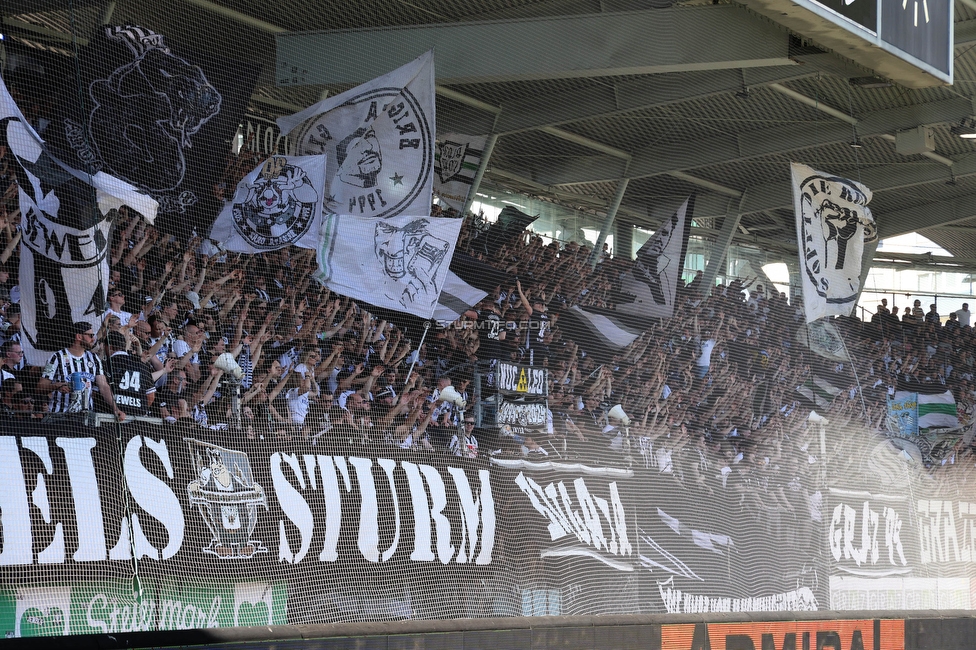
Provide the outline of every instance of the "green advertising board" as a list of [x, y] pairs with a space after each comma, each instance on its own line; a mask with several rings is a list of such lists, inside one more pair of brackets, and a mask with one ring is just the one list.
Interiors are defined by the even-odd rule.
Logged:
[[287, 624], [287, 586], [284, 582], [190, 583], [166, 579], [157, 584], [142, 584], [141, 592], [134, 590], [131, 581], [111, 581], [95, 583], [30, 586], [0, 592], [0, 634], [6, 637], [58, 636], [68, 634], [110, 634], [140, 631], [189, 629]]

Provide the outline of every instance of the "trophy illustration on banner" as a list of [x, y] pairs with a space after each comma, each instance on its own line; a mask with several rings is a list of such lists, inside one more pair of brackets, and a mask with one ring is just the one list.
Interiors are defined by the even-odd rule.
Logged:
[[269, 507], [263, 487], [254, 481], [248, 456], [245, 452], [228, 449], [194, 439], [185, 438], [191, 453], [197, 478], [187, 485], [190, 502], [196, 505], [212, 535], [211, 543], [201, 550], [223, 559], [247, 559], [258, 553], [265, 553], [269, 550], [259, 541], [251, 539], [257, 520], [259, 506]]

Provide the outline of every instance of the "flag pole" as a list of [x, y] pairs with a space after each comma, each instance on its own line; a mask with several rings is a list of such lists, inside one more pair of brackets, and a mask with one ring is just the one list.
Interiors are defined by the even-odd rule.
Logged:
[[419, 350], [423, 345], [425, 341], [427, 335], [430, 328], [430, 322], [429, 320], [424, 323], [424, 330], [420, 341], [417, 348], [417, 354], [412, 361], [404, 382], [406, 383], [410, 378], [415, 365], [419, 356]]
[[[604, 223], [602, 227], [597, 241], [591, 254], [589, 262], [591, 269], [595, 269], [601, 255], [603, 246], [609, 234], [609, 230], [613, 226], [616, 214], [620, 206], [630, 180], [629, 177], [623, 177], [618, 182], [615, 195], [608, 209]], [[627, 254], [629, 260], [629, 251]]]
[[862, 406], [862, 413], [866, 420], [870, 423], [870, 417], [867, 410], [865, 400], [863, 394], [863, 389], [860, 381], [855, 362], [846, 343], [845, 337], [841, 334], [840, 339], [849, 360], [850, 360], [851, 366], [858, 388], [858, 392]]
[[479, 189], [491, 155], [498, 138], [498, 133], [492, 133], [485, 142], [479, 166], [468, 193], [460, 215], [463, 218], [470, 209], [473, 201]]

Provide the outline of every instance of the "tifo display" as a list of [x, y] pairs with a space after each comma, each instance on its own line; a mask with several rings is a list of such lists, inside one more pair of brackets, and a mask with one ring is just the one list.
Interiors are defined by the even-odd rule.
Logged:
[[[684, 268], [695, 219], [695, 197], [683, 195], [632, 259], [572, 242], [544, 241], [529, 229], [535, 218], [510, 205], [491, 222], [468, 211], [491, 139], [437, 131], [433, 52], [274, 123], [243, 113], [259, 71], [227, 60], [203, 59], [147, 28], [123, 24], [95, 29], [62, 82], [83, 90], [84, 102], [40, 103], [24, 77], [0, 81], [0, 159], [3, 171], [0, 267], [0, 631], [11, 637], [325, 622], [588, 614], [973, 609], [976, 501], [964, 488], [972, 480], [975, 339], [966, 305], [943, 325], [937, 310], [881, 308], [869, 324], [851, 317], [876, 233], [869, 187], [795, 162], [791, 167], [801, 292], [791, 300], [755, 279], [726, 276], [714, 286]], [[663, 625], [662, 637], [695, 648], [734, 638], [750, 646], [896, 647], [905, 634], [898, 620], [782, 624]], [[233, 155], [227, 149], [241, 123], [250, 140]]]

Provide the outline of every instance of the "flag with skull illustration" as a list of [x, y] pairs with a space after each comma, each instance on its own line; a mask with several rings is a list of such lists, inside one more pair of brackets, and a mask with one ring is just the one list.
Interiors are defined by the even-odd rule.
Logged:
[[382, 307], [409, 313], [422, 318], [431, 317], [444, 287], [462, 223], [462, 219], [400, 216], [380, 219], [350, 215], [330, 215], [323, 227], [318, 253], [319, 268], [316, 278], [323, 284], [338, 293]]
[[430, 214], [434, 162], [435, 106], [433, 53], [429, 52], [407, 65], [334, 97], [324, 100], [292, 116], [279, 118], [277, 122], [283, 134], [290, 134], [295, 144], [294, 153], [300, 155], [328, 155], [326, 208], [333, 213], [382, 218], [404, 215], [422, 216]]
[[0, 147], [8, 151], [9, 170], [17, 183], [22, 233], [19, 273], [21, 316], [21, 342], [28, 365], [43, 365], [53, 352], [71, 343], [70, 324], [87, 321], [97, 332], [108, 286], [108, 251], [113, 210], [125, 204], [152, 222], [156, 216], [157, 202], [131, 185], [102, 171], [88, 175], [53, 157], [16, 105], [4, 82], [0, 79]]
[[238, 185], [232, 200], [226, 204], [213, 225], [210, 237], [229, 251], [251, 253], [280, 249], [291, 245], [314, 250], [318, 244], [322, 219], [326, 164], [325, 155], [312, 156], [272, 156], [244, 177]]
[[874, 219], [867, 205], [872, 197], [871, 191], [861, 183], [815, 170], [805, 165], [791, 163], [793, 194], [805, 314], [808, 323], [829, 315], [849, 315], [855, 306], [859, 294], [864, 244], [876, 237]]

